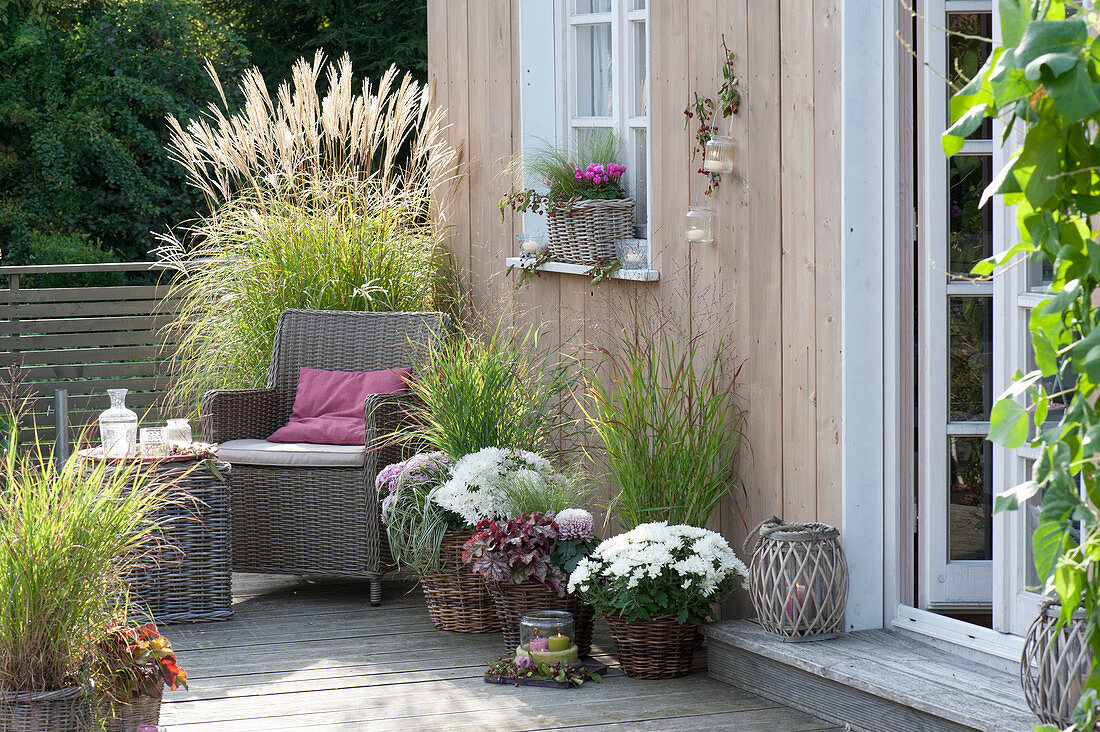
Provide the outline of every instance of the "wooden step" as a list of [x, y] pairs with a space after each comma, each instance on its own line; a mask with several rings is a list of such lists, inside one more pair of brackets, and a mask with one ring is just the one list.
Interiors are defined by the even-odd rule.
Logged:
[[703, 629], [707, 639], [710, 677], [856, 730], [875, 732], [922, 732], [942, 731], [1022, 732], [1039, 722], [1026, 705], [1017, 675], [937, 648], [906, 634], [889, 630], [857, 631], [826, 641], [787, 643], [767, 634], [755, 621], [739, 620], [713, 623]]

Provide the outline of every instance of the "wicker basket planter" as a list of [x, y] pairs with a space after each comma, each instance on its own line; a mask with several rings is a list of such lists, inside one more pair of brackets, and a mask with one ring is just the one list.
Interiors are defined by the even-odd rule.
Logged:
[[578, 648], [579, 657], [590, 656], [594, 621], [594, 609], [577, 596], [568, 594], [563, 597], [537, 581], [529, 580], [519, 584], [504, 582], [486, 582], [487, 587], [493, 599], [495, 608], [503, 634], [505, 653], [514, 653], [520, 642], [520, 621], [522, 616], [544, 610], [566, 611], [573, 614], [575, 631], [574, 641]]
[[1030, 708], [1043, 723], [1057, 725], [1060, 729], [1069, 725], [1074, 710], [1091, 669], [1091, 656], [1086, 637], [1086, 617], [1083, 609], [1078, 609], [1070, 620], [1056, 634], [1055, 630], [1062, 606], [1052, 599], [1041, 603], [1039, 614], [1027, 631], [1020, 667], [1020, 676], [1025, 698]]
[[139, 725], [159, 725], [162, 698], [142, 695], [125, 704], [117, 703], [108, 703], [100, 705], [99, 710], [105, 732], [136, 732]]
[[601, 260], [610, 260], [616, 258], [616, 241], [634, 237], [634, 204], [632, 199], [584, 200], [573, 204], [567, 209], [550, 206], [547, 215], [550, 259], [554, 261], [587, 265], [594, 264]]
[[64, 689], [41, 692], [11, 691], [0, 690], [0, 730], [7, 732], [83, 732], [87, 727], [89, 720], [89, 704], [84, 690], [79, 687], [69, 687]]
[[675, 615], [658, 615], [646, 620], [627, 621], [618, 616], [608, 615], [607, 619], [622, 670], [629, 677], [644, 679], [663, 679], [684, 676], [690, 672], [698, 633], [696, 624], [679, 624]]
[[500, 631], [501, 627], [492, 598], [481, 575], [471, 573], [461, 560], [463, 544], [470, 538], [470, 534], [454, 531], [447, 531], [440, 545], [440, 571], [423, 575], [420, 579], [431, 620], [436, 627], [442, 630], [467, 633], [487, 633]]
[[759, 534], [759, 540], [752, 554], [749, 576], [750, 595], [761, 624], [765, 630], [787, 641], [808, 641], [835, 637], [842, 629], [848, 589], [848, 571], [837, 529], [826, 524], [814, 523], [786, 524], [776, 518], [762, 524], [749, 536]]

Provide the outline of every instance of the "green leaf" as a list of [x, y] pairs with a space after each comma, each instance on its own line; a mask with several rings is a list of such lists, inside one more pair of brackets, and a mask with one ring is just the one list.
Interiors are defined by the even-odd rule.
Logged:
[[979, 207], [984, 207], [990, 198], [999, 193], [1019, 192], [1019, 185], [1014, 176], [1015, 168], [1023, 149], [1015, 152], [991, 181], [983, 192]]
[[1040, 484], [1030, 480], [1013, 487], [1009, 490], [999, 494], [995, 497], [994, 504], [994, 513], [1005, 511], [1017, 510], [1021, 504], [1025, 503], [1035, 495], [1040, 490]]
[[941, 142], [947, 158], [962, 150], [965, 139], [979, 128], [986, 115], [986, 107], [982, 104], [971, 108], [967, 111], [941, 135]]
[[1044, 84], [1059, 114], [1063, 117], [1064, 123], [1074, 123], [1089, 117], [1100, 109], [1100, 97], [1097, 93], [1097, 85], [1090, 76], [1085, 63], [1077, 58], [1071, 73], [1066, 73], [1056, 78], [1044, 79]]
[[994, 405], [991, 415], [991, 427], [989, 438], [994, 443], [1013, 449], [1021, 447], [1027, 439], [1029, 423], [1028, 415], [1023, 405], [1011, 398], [1002, 398]]
[[1089, 332], [1072, 350], [1072, 357], [1073, 369], [1077, 374], [1087, 376], [1092, 383], [1100, 383], [1100, 329], [1096, 329]]
[[1064, 73], [1076, 65], [1088, 40], [1088, 29], [1084, 20], [1075, 19], [1071, 20], [1039, 20], [1028, 24], [1014, 52], [1014, 66], [1025, 70], [1025, 78], [1031, 81], [1038, 81], [1044, 69], [1056, 77]]
[[1062, 554], [1066, 546], [1066, 529], [1061, 522], [1041, 522], [1033, 534], [1032, 543], [1034, 561], [1039, 578], [1044, 582], [1053, 573], [1057, 560]]
[[1063, 622], [1068, 622], [1079, 605], [1081, 600], [1081, 594], [1087, 583], [1087, 576], [1081, 568], [1062, 560], [1057, 566], [1054, 573], [1055, 587], [1062, 604], [1061, 615]]
[[971, 269], [971, 274], [978, 276], [987, 276], [993, 273], [995, 269], [1000, 267], [1014, 259], [1017, 255], [1025, 252], [1029, 253], [1034, 251], [1034, 247], [1030, 244], [1025, 242], [1019, 242], [1008, 249], [980, 261]]

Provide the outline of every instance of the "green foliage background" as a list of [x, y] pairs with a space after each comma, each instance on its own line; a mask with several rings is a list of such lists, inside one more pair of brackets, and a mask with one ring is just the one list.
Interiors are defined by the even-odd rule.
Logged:
[[333, 58], [347, 49], [357, 71], [375, 79], [392, 63], [426, 78], [426, 3], [422, 0], [123, 0], [0, 0], [0, 249], [4, 264], [145, 260], [154, 242], [151, 231], [163, 231], [206, 211], [199, 193], [185, 185], [182, 169], [168, 158], [168, 113], [184, 121], [196, 117], [217, 94], [202, 65], [208, 57], [224, 80], [234, 79], [254, 62], [274, 85], [288, 76], [293, 60], [322, 46]]

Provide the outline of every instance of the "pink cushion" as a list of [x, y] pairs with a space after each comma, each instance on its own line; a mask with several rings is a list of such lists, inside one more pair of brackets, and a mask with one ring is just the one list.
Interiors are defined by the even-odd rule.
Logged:
[[347, 372], [300, 368], [296, 396], [289, 422], [267, 438], [270, 442], [342, 445], [365, 445], [364, 403], [368, 395], [396, 393], [408, 390], [408, 386], [404, 379], [412, 370], [406, 367], [368, 372]]

